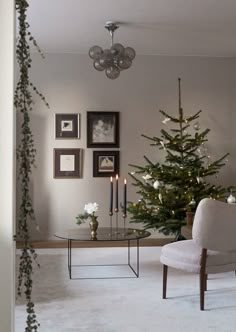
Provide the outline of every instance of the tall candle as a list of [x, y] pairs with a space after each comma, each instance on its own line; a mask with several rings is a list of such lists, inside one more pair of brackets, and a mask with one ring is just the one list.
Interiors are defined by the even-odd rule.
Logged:
[[114, 178], [110, 177], [110, 212], [112, 215], [113, 211], [113, 179]]
[[116, 191], [115, 204], [115, 208], [117, 212], [118, 210], [118, 174], [116, 174]]
[[128, 180], [124, 179], [124, 189], [123, 200], [124, 214], [125, 215], [126, 215], [126, 211], [127, 199], [127, 181]]

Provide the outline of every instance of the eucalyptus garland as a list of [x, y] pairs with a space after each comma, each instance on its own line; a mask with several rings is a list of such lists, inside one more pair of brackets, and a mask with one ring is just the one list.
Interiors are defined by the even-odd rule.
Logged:
[[35, 264], [39, 267], [35, 250], [32, 246], [29, 229], [29, 225], [35, 218], [30, 189], [30, 177], [35, 164], [36, 150], [34, 146], [34, 141], [32, 132], [30, 126], [30, 113], [33, 109], [33, 102], [32, 93], [36, 93], [45, 103], [48, 106], [44, 96], [40, 93], [30, 80], [29, 75], [29, 71], [32, 63], [30, 51], [30, 43], [32, 43], [43, 57], [43, 55], [34, 38], [29, 31], [29, 25], [27, 21], [27, 9], [29, 5], [27, 0], [16, 0], [16, 9], [18, 21], [18, 29], [16, 49], [16, 57], [19, 69], [19, 79], [16, 85], [14, 100], [15, 110], [21, 114], [20, 141], [17, 152], [19, 179], [21, 194], [17, 227], [16, 234], [16, 239], [22, 242], [22, 246], [19, 265], [18, 277], [17, 294], [21, 296], [23, 290], [26, 298], [26, 310], [27, 314], [25, 332], [38, 331], [39, 325], [36, 316], [34, 304], [32, 299], [33, 281], [33, 268]]

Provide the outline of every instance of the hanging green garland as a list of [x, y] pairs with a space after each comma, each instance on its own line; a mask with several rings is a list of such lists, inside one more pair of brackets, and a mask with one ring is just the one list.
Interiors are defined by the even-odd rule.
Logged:
[[29, 31], [29, 25], [27, 21], [27, 9], [29, 5], [27, 0], [16, 0], [16, 8], [19, 28], [17, 36], [16, 57], [19, 69], [19, 79], [16, 85], [14, 99], [14, 103], [17, 111], [21, 116], [20, 143], [17, 150], [17, 154], [19, 177], [19, 181], [21, 193], [21, 200], [20, 204], [16, 235], [17, 240], [21, 241], [23, 245], [21, 252], [19, 265], [17, 293], [21, 297], [23, 288], [26, 300], [26, 309], [27, 315], [25, 332], [38, 331], [39, 324], [36, 317], [34, 305], [32, 298], [33, 280], [32, 276], [33, 272], [33, 267], [34, 261], [39, 266], [37, 262], [37, 255], [32, 245], [29, 230], [29, 224], [35, 219], [33, 206], [30, 191], [30, 178], [35, 162], [36, 150], [34, 146], [34, 141], [32, 132], [30, 126], [30, 114], [33, 104], [32, 92], [36, 93], [45, 103], [47, 107], [49, 106], [44, 97], [30, 81], [29, 75], [29, 71], [31, 67], [30, 42], [34, 45], [40, 54], [43, 56], [35, 40]]

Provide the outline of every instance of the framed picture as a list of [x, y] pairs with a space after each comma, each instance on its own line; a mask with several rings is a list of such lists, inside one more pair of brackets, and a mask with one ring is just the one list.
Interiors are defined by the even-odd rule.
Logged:
[[104, 148], [119, 147], [119, 112], [87, 112], [87, 147]]
[[56, 114], [55, 117], [55, 135], [56, 139], [78, 139], [80, 136], [80, 115], [78, 114]]
[[82, 176], [82, 149], [72, 148], [73, 149], [67, 148], [55, 148], [54, 151], [54, 178], [81, 178]]
[[96, 177], [107, 177], [114, 176], [119, 173], [119, 151], [94, 151], [93, 154], [93, 176]]

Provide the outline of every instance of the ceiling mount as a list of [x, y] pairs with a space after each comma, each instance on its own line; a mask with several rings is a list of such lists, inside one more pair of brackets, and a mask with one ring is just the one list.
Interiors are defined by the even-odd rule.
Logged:
[[118, 22], [108, 21], [105, 24], [105, 28], [109, 31], [111, 38], [111, 46], [113, 46], [113, 43], [114, 33], [119, 27]]
[[109, 21], [108, 20], [105, 24], [105, 27], [110, 33], [113, 32], [119, 28], [119, 22]]

